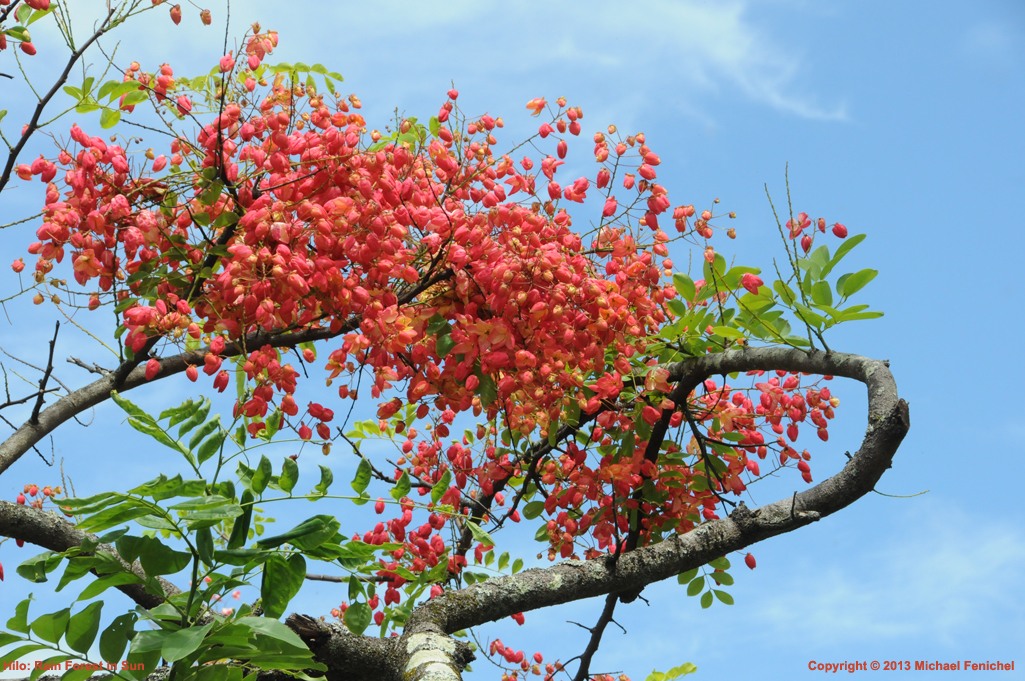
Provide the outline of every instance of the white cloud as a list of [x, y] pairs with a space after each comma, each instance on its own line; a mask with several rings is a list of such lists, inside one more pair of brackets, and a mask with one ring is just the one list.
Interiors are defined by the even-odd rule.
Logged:
[[823, 573], [800, 569], [801, 581], [771, 592], [752, 613], [752, 618], [771, 630], [799, 635], [800, 639], [820, 644], [881, 640], [906, 637], [925, 637], [951, 645], [965, 632], [976, 627], [988, 628], [988, 623], [1021, 619], [1023, 600], [1014, 575], [1021, 576], [1025, 557], [1025, 532], [1020, 528], [973, 513], [971, 517], [955, 509], [940, 507], [936, 502], [924, 504], [898, 524], [912, 531], [890, 533], [884, 544], [860, 558], [854, 567], [835, 566]]
[[[403, 78], [402, 87], [431, 88], [436, 77], [479, 77], [504, 91], [522, 85], [522, 76], [528, 75], [535, 86], [543, 79], [568, 87], [583, 85], [620, 100], [623, 112], [654, 105], [690, 115], [704, 98], [736, 92], [752, 102], [807, 119], [844, 120], [847, 114], [842, 104], [823, 105], [801, 85], [804, 56], [781, 36], [769, 36], [749, 18], [747, 1], [707, 3], [694, 0], [650, 0], [642, 9], [612, 0], [596, 0], [587, 4], [525, 0], [500, 4], [460, 2], [444, 4], [394, 0], [353, 7], [340, 5], [334, 20], [322, 10], [321, 20], [312, 22], [307, 14], [273, 21], [287, 41], [301, 34], [306, 45], [323, 45], [330, 41], [339, 48], [330, 58], [346, 68], [375, 67], [385, 79]], [[256, 6], [269, 12], [271, 4], [263, 1]], [[296, 23], [294, 27], [281, 25], [282, 20]]]

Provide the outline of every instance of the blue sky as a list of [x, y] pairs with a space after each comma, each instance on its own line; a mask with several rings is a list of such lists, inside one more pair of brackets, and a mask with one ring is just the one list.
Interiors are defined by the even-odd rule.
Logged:
[[[703, 610], [674, 583], [649, 587], [640, 601], [616, 611], [627, 636], [611, 627], [592, 669], [624, 671], [637, 679], [688, 660], [698, 665], [698, 678], [777, 678], [808, 674], [809, 660], [1012, 660], [1025, 649], [1025, 525], [1018, 492], [1025, 470], [1025, 418], [1015, 393], [1025, 377], [1016, 343], [1022, 338], [1021, 259], [1025, 187], [1025, 6], [1015, 2], [692, 1], [612, 2], [395, 2], [310, 4], [282, 13], [280, 3], [238, 0], [230, 7], [233, 34], [255, 19], [282, 35], [274, 60], [320, 62], [346, 76], [342, 91], [358, 93], [371, 127], [381, 127], [394, 109], [423, 118], [435, 114], [453, 80], [465, 110], [505, 116], [504, 140], [523, 138], [537, 122], [522, 107], [533, 96], [562, 97], [583, 108], [585, 137], [613, 122], [624, 132], [643, 132], [663, 161], [659, 174], [673, 202], [708, 206], [715, 196], [736, 213], [737, 241], [717, 246], [743, 263], [766, 267], [781, 252], [764, 185], [779, 203], [785, 198], [784, 171], [787, 164], [795, 208], [870, 235], [845, 264], [881, 271], [862, 297], [886, 317], [837, 328], [832, 348], [889, 360], [902, 394], [911, 404], [912, 429], [877, 489], [892, 495], [930, 492], [907, 500], [871, 495], [817, 525], [754, 547], [758, 569], [734, 568], [736, 605]], [[105, 405], [89, 429], [57, 431], [55, 446], [81, 494], [140, 481], [179, 465], [121, 427], [115, 408]], [[214, 27], [201, 27], [192, 8], [178, 29], [160, 12], [139, 22], [117, 52], [149, 67], [170, 60], [180, 74], [206, 71], [220, 57], [224, 7], [216, 0]], [[569, 657], [583, 649], [584, 631], [566, 622], [596, 620], [600, 600], [527, 615], [526, 627], [502, 622], [481, 631], [519, 649]], [[864, 425], [864, 389], [852, 384], [835, 387], [843, 402], [829, 444], [814, 449], [817, 477], [840, 468], [844, 450], [857, 448]], [[53, 323], [25, 299], [6, 306], [15, 324], [0, 330], [0, 345], [26, 358], [39, 355]], [[11, 499], [25, 481], [55, 482], [55, 475], [36, 458], [25, 456], [5, 477], [0, 493]], [[7, 543], [0, 550], [9, 577], [0, 589], [0, 612], [7, 612], [29, 590], [11, 568], [29, 554]], [[335, 585], [309, 584], [300, 594], [294, 609], [318, 614], [345, 596]], [[133, 399], [158, 409], [192, 394], [182, 381], [167, 381], [133, 394]], [[0, 248], [8, 260], [22, 254], [30, 234], [11, 227], [0, 232]], [[25, 113], [3, 80], [4, 132], [10, 132]], [[590, 171], [587, 139], [572, 146], [566, 177]], [[796, 477], [754, 493], [758, 503], [771, 502], [804, 486]], [[68, 330], [57, 353], [103, 357]], [[3, 198], [5, 218], [39, 202], [8, 191]], [[352, 474], [353, 460], [337, 450], [328, 459], [342, 481]], [[481, 659], [467, 678], [495, 678], [498, 672]], [[63, 367], [61, 376], [72, 387], [86, 382], [85, 372]], [[537, 550], [527, 533], [509, 541], [529, 557]], [[63, 600], [37, 587], [40, 610]], [[5, 297], [18, 283], [8, 269], [0, 277]], [[37, 38], [40, 70], [47, 68], [46, 41]], [[0, 56], [0, 70], [10, 70], [9, 53]]]

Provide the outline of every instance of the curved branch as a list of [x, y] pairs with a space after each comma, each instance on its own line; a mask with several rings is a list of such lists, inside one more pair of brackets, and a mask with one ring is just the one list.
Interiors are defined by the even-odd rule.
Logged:
[[[343, 627], [300, 615], [291, 615], [286, 623], [301, 636], [319, 660], [328, 666], [328, 681], [382, 679], [386, 681], [459, 680], [463, 669], [474, 658], [465, 644], [449, 637], [455, 631], [524, 612], [591, 597], [635, 591], [771, 537], [797, 529], [840, 510], [872, 490], [890, 463], [909, 427], [908, 405], [898, 397], [895, 382], [885, 362], [839, 353], [807, 352], [788, 348], [762, 348], [730, 351], [669, 365], [671, 379], [679, 383], [678, 388], [691, 390], [707, 377], [731, 372], [772, 369], [848, 377], [865, 383], [868, 390], [868, 427], [861, 447], [840, 472], [816, 486], [794, 496], [751, 511], [742, 502], [728, 518], [708, 522], [682, 535], [614, 557], [608, 556], [587, 561], [567, 561], [546, 569], [531, 569], [512, 576], [492, 579], [456, 592], [447, 592], [418, 607], [408, 619], [402, 637], [387, 639], [351, 635]], [[0, 501], [0, 532], [58, 551], [81, 544], [86, 534], [73, 528], [58, 515]], [[160, 601], [137, 585], [119, 588], [149, 608]], [[144, 380], [136, 370], [129, 377], [130, 385], [137, 385]], [[294, 342], [297, 334], [281, 334]], [[56, 404], [40, 414], [42, 420]], [[328, 333], [321, 329], [301, 333]], [[184, 361], [181, 357], [165, 361]]]
[[617, 561], [608, 556], [587, 561], [568, 561], [546, 569], [531, 569], [513, 576], [492, 579], [459, 592], [442, 594], [413, 612], [406, 626], [407, 631], [439, 629], [448, 633], [523, 612], [602, 595], [638, 589], [673, 576], [760, 541], [808, 525], [845, 507], [872, 490], [890, 462], [909, 427], [908, 403], [898, 398], [895, 380], [884, 362], [849, 354], [799, 351], [789, 348], [740, 349], [702, 357], [670, 365], [671, 377], [692, 389], [708, 376], [734, 372], [772, 369], [848, 377], [865, 383], [868, 389], [868, 427], [861, 448], [836, 475], [800, 494], [751, 511], [742, 504], [728, 517], [703, 524], [689, 532], [657, 544], [620, 555]]

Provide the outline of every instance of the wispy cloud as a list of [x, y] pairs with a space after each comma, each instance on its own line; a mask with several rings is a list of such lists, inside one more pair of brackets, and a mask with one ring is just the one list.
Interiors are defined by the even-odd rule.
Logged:
[[[639, 103], [679, 109], [678, 113], [701, 112], [700, 99], [733, 94], [778, 111], [806, 119], [845, 120], [848, 116], [842, 103], [824, 104], [803, 82], [805, 56], [780, 36], [770, 35], [749, 16], [747, 1], [709, 3], [692, 0], [650, 0], [640, 9], [612, 0], [595, 0], [586, 4], [529, 0], [496, 4], [460, 1], [445, 4], [388, 0], [355, 7], [339, 5], [334, 19], [323, 9], [316, 24], [299, 16], [285, 20], [296, 24], [287, 31], [309, 37], [307, 45], [322, 45], [331, 35], [338, 49], [336, 58], [344, 63], [377, 67], [384, 77], [405, 76], [402, 80], [425, 82], [416, 75], [480, 78], [506, 90], [528, 73], [533, 84], [545, 80], [588, 87], [619, 98], [635, 110]], [[256, 4], [270, 10], [269, 1]], [[286, 30], [276, 18], [275, 27]]]
[[899, 522], [904, 527], [919, 527], [906, 542], [899, 539], [905, 533], [891, 534], [885, 543], [859, 560], [858, 565], [817, 574], [802, 571], [801, 582], [773, 591], [754, 612], [752, 616], [770, 630], [789, 632], [817, 644], [881, 640], [905, 637], [924, 637], [952, 644], [968, 629], [996, 621], [1022, 620], [1023, 599], [1012, 575], [1023, 575], [1021, 566], [1025, 561], [1025, 533], [1021, 528], [991, 519], [987, 520], [932, 503]]

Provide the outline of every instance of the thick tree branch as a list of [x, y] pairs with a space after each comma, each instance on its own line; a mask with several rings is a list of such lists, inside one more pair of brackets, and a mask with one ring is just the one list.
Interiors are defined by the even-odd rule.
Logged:
[[[861, 448], [836, 475], [801, 493], [751, 511], [742, 502], [729, 517], [701, 524], [694, 530], [652, 546], [642, 547], [614, 558], [608, 556], [586, 561], [567, 561], [546, 569], [531, 569], [512, 576], [492, 579], [459, 591], [445, 593], [421, 605], [411, 614], [401, 637], [386, 639], [352, 635], [340, 626], [296, 614], [286, 621], [329, 669], [326, 676], [329, 681], [399, 681], [433, 679], [457, 681], [472, 656], [466, 645], [449, 637], [455, 631], [524, 612], [591, 597], [610, 595], [606, 610], [617, 594], [636, 592], [648, 584], [661, 581], [768, 538], [803, 527], [841, 509], [871, 491], [890, 463], [909, 427], [908, 405], [898, 397], [895, 383], [886, 363], [853, 355], [781, 348], [761, 348], [730, 351], [669, 365], [670, 379], [678, 382], [678, 390], [687, 394], [708, 376], [750, 370], [783, 370], [854, 378], [868, 387], [868, 426]], [[59, 551], [80, 544], [85, 535], [54, 514], [45, 514], [0, 501], [0, 532]], [[134, 594], [137, 603], [148, 594]], [[129, 378], [139, 384], [134, 372]]]
[[[23, 505], [0, 501], [0, 534], [31, 543], [55, 552], [62, 552], [81, 545], [86, 538], [96, 542], [96, 536], [77, 529], [57, 512], [39, 510]], [[131, 584], [116, 587], [139, 605], [151, 609], [164, 602], [163, 598], [146, 591], [143, 584]], [[147, 576], [138, 562], [130, 564], [120, 558], [115, 548], [107, 544], [99, 544], [97, 548], [116, 557], [135, 574], [145, 580]], [[181, 593], [177, 587], [162, 578], [157, 579], [165, 593], [170, 596]]]
[[908, 404], [899, 399], [893, 377], [883, 362], [853, 355], [781, 348], [761, 348], [731, 351], [670, 365], [671, 378], [695, 388], [705, 377], [739, 371], [775, 369], [854, 378], [866, 384], [869, 396], [868, 426], [862, 446], [839, 473], [799, 495], [750, 511], [742, 503], [729, 517], [702, 524], [694, 530], [661, 543], [621, 555], [616, 562], [607, 557], [586, 561], [568, 561], [547, 569], [532, 569], [511, 577], [495, 578], [456, 593], [446, 593], [421, 606], [411, 616], [405, 628], [411, 633], [424, 628], [438, 628], [447, 633], [506, 617], [516, 613], [617, 592], [638, 590], [648, 584], [668, 578], [765, 539], [803, 527], [841, 509], [871, 491], [891, 461], [909, 426]]

